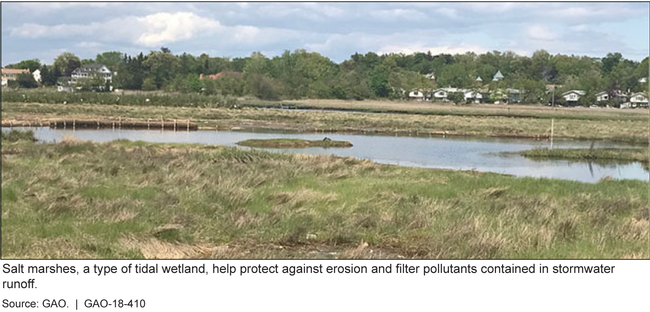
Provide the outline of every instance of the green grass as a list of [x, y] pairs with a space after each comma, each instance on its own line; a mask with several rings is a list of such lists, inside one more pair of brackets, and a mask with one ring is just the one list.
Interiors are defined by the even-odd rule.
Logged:
[[647, 164], [649, 160], [649, 153], [647, 148], [607, 148], [585, 149], [556, 149], [539, 148], [535, 149], [519, 152], [520, 155], [531, 158], [550, 158], [576, 160], [611, 160], [634, 161], [643, 162]]
[[353, 147], [352, 143], [347, 141], [325, 140], [314, 140], [292, 139], [249, 139], [237, 143], [237, 145], [250, 147], [267, 148], [297, 148], [320, 147], [329, 148], [340, 147], [338, 148], [347, 147]]
[[227, 147], [118, 141], [98, 144], [71, 141], [55, 144], [40, 144], [21, 140], [12, 144], [12, 153], [5, 154], [6, 145], [2, 145], [2, 257], [10, 258], [398, 258], [648, 258], [648, 182], [632, 180], [606, 181], [592, 184], [550, 179], [520, 178], [488, 173], [400, 167], [347, 158], [285, 154]]
[[2, 141], [11, 142], [16, 142], [20, 140], [25, 140], [35, 142], [36, 140], [34, 133], [32, 130], [11, 130], [9, 131], [3, 131], [1, 134], [1, 139]]

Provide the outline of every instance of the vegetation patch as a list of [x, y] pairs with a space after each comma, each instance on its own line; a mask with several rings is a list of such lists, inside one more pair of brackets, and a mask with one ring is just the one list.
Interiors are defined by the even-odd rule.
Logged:
[[[144, 122], [156, 120], [190, 120], [198, 126], [213, 129], [253, 129], [282, 130], [304, 132], [336, 132], [382, 134], [413, 136], [469, 136], [514, 137], [544, 139], [549, 138], [554, 117], [554, 138], [622, 141], [647, 145], [649, 131], [647, 110], [569, 109], [555, 109], [542, 107], [510, 106], [489, 107], [483, 106], [460, 107], [447, 105], [379, 101], [358, 103], [349, 101], [323, 102], [329, 107], [354, 107], [387, 110], [383, 113], [355, 113], [332, 111], [288, 110], [251, 108], [237, 109], [194, 107], [131, 106], [86, 104], [48, 104], [8, 102], [2, 101], [2, 120], [29, 121], [36, 125], [40, 121], [60, 119], [64, 115], [66, 119], [89, 120], [120, 119], [125, 122]], [[410, 113], [393, 113], [394, 109], [405, 110]]]
[[531, 158], [551, 158], [558, 159], [581, 160], [609, 160], [632, 161], [637, 161], [647, 163], [649, 162], [649, 152], [647, 148], [608, 148], [586, 149], [558, 149], [539, 148], [520, 152], [520, 155]]
[[322, 140], [285, 139], [252, 139], [238, 142], [237, 145], [250, 147], [267, 148], [303, 148], [316, 147], [331, 148], [336, 147], [340, 148], [353, 146], [351, 142], [345, 141], [337, 141], [326, 138]]
[[1, 135], [1, 139], [4, 143], [4, 141], [11, 142], [16, 142], [21, 140], [35, 142], [38, 140], [35, 137], [34, 132], [31, 130], [11, 130], [9, 131], [2, 131]]
[[83, 151], [60, 147], [68, 143], [35, 143], [23, 140], [11, 144], [19, 147], [16, 153], [2, 159], [2, 257], [10, 258], [399, 258], [648, 258], [648, 182], [632, 180], [604, 180], [593, 184], [551, 179], [519, 178], [489, 173], [412, 168], [377, 164], [369, 161], [323, 155], [313, 156], [203, 145], [133, 143], [123, 140], [105, 143], [87, 143], [93, 146]]

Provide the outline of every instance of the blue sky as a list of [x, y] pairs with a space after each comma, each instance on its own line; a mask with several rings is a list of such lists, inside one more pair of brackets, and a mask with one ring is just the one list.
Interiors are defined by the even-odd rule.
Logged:
[[133, 54], [168, 47], [175, 53], [208, 54], [215, 56], [243, 57], [259, 50], [269, 57], [281, 54], [285, 50], [304, 49], [321, 53], [337, 62], [347, 59], [356, 52], [364, 53], [371, 51], [380, 53], [430, 51], [434, 54], [497, 51], [510, 51], [529, 56], [536, 50], [544, 49], [553, 54], [559, 53], [600, 57], [609, 52], [621, 52], [625, 58], [640, 60], [649, 55], [649, 3], [280, 3], [12, 3], [2, 2], [2, 65], [37, 58], [49, 65], [57, 55], [68, 50], [83, 58], [92, 58], [103, 51], [119, 51]]

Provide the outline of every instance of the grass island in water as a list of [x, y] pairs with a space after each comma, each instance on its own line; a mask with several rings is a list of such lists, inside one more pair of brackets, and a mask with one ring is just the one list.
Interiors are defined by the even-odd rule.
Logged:
[[292, 139], [251, 139], [238, 142], [237, 145], [250, 147], [267, 148], [300, 148], [319, 147], [330, 148], [335, 147], [340, 148], [353, 146], [351, 142], [345, 141], [338, 141], [332, 140], [326, 137], [322, 140], [314, 140]]

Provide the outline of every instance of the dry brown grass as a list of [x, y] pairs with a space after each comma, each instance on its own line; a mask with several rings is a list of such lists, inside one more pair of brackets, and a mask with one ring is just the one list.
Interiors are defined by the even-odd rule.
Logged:
[[136, 250], [141, 253], [145, 259], [194, 259], [211, 258], [216, 254], [223, 253], [229, 248], [226, 246], [212, 246], [205, 244], [197, 244], [193, 245], [180, 243], [171, 243], [151, 237], [145, 238], [138, 238], [127, 235], [119, 241], [122, 247], [127, 250]]

